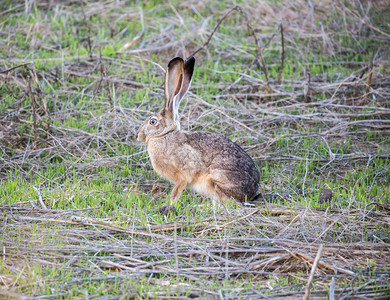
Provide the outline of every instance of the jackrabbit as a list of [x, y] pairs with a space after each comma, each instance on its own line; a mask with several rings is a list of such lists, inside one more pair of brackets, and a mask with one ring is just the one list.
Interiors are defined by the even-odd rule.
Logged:
[[[175, 184], [170, 196], [170, 206], [175, 203], [185, 188], [189, 188], [211, 199], [224, 202], [231, 198], [241, 202], [253, 199], [257, 193], [259, 181], [259, 173], [252, 159], [242, 148], [230, 140], [217, 134], [206, 132], [185, 132], [180, 130], [180, 123], [178, 111], [179, 105], [190, 86], [196, 58], [190, 57], [184, 62], [182, 58], [176, 57], [170, 61], [166, 72], [165, 87], [165, 103], [163, 109], [158, 113], [147, 118], [136, 133], [136, 137], [139, 141], [147, 144], [152, 165], [155, 171], [164, 178]], [[163, 207], [161, 211], [172, 209], [172, 206]]]

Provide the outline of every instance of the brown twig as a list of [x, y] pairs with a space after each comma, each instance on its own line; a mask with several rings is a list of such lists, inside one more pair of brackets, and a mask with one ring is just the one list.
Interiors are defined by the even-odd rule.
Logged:
[[32, 70], [34, 76], [35, 82], [37, 86], [36, 91], [41, 102], [44, 108], [45, 115], [46, 121], [45, 119], [46, 138], [48, 138], [48, 132], [49, 134], [51, 130], [50, 127], [51, 120], [50, 115], [47, 104], [45, 100], [41, 89], [40, 88], [37, 74], [35, 68], [35, 66]]
[[191, 56], [195, 56], [198, 52], [205, 48], [209, 43], [214, 34], [221, 24], [223, 20], [227, 18], [235, 9], [236, 11], [236, 7], [234, 7], [232, 8], [224, 14], [215, 26], [213, 30], [204, 44], [199, 48], [191, 54]]
[[368, 100], [368, 96], [370, 91], [371, 81], [372, 83], [373, 66], [374, 52], [372, 52], [372, 53], [369, 64], [368, 69], [368, 76], [366, 88], [365, 95], [364, 97], [366, 101]]
[[35, 149], [37, 145], [38, 132], [37, 131], [37, 121], [35, 105], [35, 99], [32, 91], [31, 84], [31, 78], [28, 78], [28, 90], [30, 98], [32, 111], [33, 117], [34, 138], [33, 150], [34, 149]]
[[281, 36], [282, 53], [281, 54], [281, 64], [279, 70], [277, 82], [279, 85], [281, 82], [281, 78], [284, 67], [284, 61], [285, 57], [284, 50], [284, 37], [283, 24], [280, 24]]
[[84, 4], [83, 0], [80, 0], [81, 8], [83, 16], [84, 25], [85, 25], [87, 31], [87, 35], [88, 51], [91, 61], [92, 59], [92, 49], [90, 35], [90, 31], [86, 17], [85, 11], [84, 8]]
[[269, 83], [268, 75], [265, 62], [262, 51], [261, 49], [255, 33], [252, 27], [246, 14], [241, 8], [242, 7], [237, 6], [237, 10], [241, 12], [245, 19], [248, 29], [250, 30], [253, 37], [255, 41], [256, 46], [259, 54], [261, 58], [263, 71], [265, 76], [266, 84], [267, 88], [267, 92], [270, 92], [271, 90]]
[[312, 98], [312, 94], [311, 79], [311, 75], [310, 71], [306, 68], [305, 70], [307, 81], [306, 81], [304, 94], [305, 102], [311, 102]]
[[8, 73], [13, 70], [30, 64], [32, 63], [31, 62], [20, 64], [18, 65], [5, 70], [1, 70], [0, 73], [0, 74], [3, 73]]
[[100, 66], [101, 80], [100, 80], [98, 88], [99, 88], [101, 81], [102, 83], [103, 77], [106, 82], [106, 86], [108, 93], [108, 99], [110, 107], [111, 112], [114, 112], [114, 106], [111, 94], [110, 86], [108, 78], [106, 69], [104, 63], [102, 59], [101, 52], [99, 57], [100, 61]]

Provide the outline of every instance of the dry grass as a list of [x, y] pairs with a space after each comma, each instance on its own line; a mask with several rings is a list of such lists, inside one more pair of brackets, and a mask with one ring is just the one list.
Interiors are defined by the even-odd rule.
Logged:
[[[217, 215], [201, 218], [188, 218], [183, 221], [147, 227], [123, 227], [107, 221], [102, 221], [87, 217], [81, 212], [73, 211], [34, 209], [27, 207], [1, 207], [7, 214], [3, 256], [4, 262], [9, 268], [19, 270], [21, 276], [25, 276], [23, 270], [34, 264], [56, 267], [65, 266], [74, 270], [71, 281], [66, 282], [62, 288], [64, 293], [74, 285], [96, 280], [106, 280], [117, 277], [123, 280], [153, 274], [153, 284], [160, 284], [173, 276], [185, 277], [185, 282], [178, 283], [178, 288], [185, 294], [186, 287], [192, 290], [192, 295], [217, 296], [207, 283], [210, 278], [236, 280], [247, 279], [255, 285], [256, 280], [264, 281], [266, 286], [250, 289], [237, 287], [230, 294], [231, 298], [240, 295], [244, 298], [256, 297], [270, 289], [277, 277], [295, 277], [299, 283], [293, 287], [287, 285], [270, 293], [274, 297], [290, 295], [295, 296], [302, 295], [319, 244], [325, 244], [316, 275], [316, 287], [312, 293], [312, 297], [323, 297], [329, 294], [327, 287], [332, 280], [355, 279], [359, 276], [366, 276], [372, 281], [362, 288], [351, 286], [334, 290], [338, 298], [350, 295], [366, 297], [372, 295], [372, 289], [388, 289], [387, 273], [376, 270], [387, 270], [390, 251], [387, 243], [361, 242], [361, 235], [367, 234], [363, 228], [375, 228], [380, 224], [389, 224], [389, 214], [376, 212], [368, 207], [364, 216], [360, 211], [331, 211], [323, 212], [307, 208], [289, 210], [269, 205], [265, 208], [249, 208], [221, 211]], [[15, 279], [11, 274], [2, 276], [3, 283], [7, 286], [12, 286]], [[17, 243], [13, 241], [17, 231], [23, 232]], [[33, 224], [45, 225], [38, 231], [34, 230]], [[86, 271], [90, 275], [90, 279], [83, 276]], [[178, 236], [171, 234], [176, 228]], [[165, 291], [156, 295], [164, 296]], [[52, 242], [60, 240], [61, 244]]]
[[169, 189], [165, 181], [158, 184], [143, 147], [132, 138], [146, 115], [161, 109], [163, 68], [174, 55], [188, 56], [205, 44], [218, 21], [236, 3], [207, 1], [187, 1], [177, 5], [140, 2], [135, 7], [121, 1], [85, 2], [82, 10], [79, 1], [55, 2], [26, 1], [1, 4], [0, 18], [0, 172], [1, 254], [0, 295], [10, 298], [96, 298], [105, 299], [169, 297], [236, 298], [303, 297], [319, 246], [323, 245], [311, 289], [311, 298], [389, 297], [390, 222], [389, 159], [390, 35], [386, 26], [387, 1], [296, 1], [249, 1], [241, 4], [261, 48], [257, 47], [243, 15], [234, 11], [221, 24], [206, 47], [197, 53], [197, 68], [191, 90], [181, 105], [183, 129], [206, 130], [223, 134], [241, 145], [261, 168], [264, 200], [249, 207], [231, 205], [214, 211], [198, 198], [188, 194], [183, 197], [184, 208], [178, 216], [162, 217], [155, 211]]

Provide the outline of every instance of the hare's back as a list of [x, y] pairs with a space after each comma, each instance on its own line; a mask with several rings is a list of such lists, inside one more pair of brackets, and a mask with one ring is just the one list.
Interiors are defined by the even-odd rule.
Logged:
[[259, 181], [259, 174], [255, 164], [251, 158], [241, 147], [225, 137], [213, 133], [205, 132], [194, 132], [187, 134], [187, 143], [193, 148], [200, 152], [203, 162], [211, 171], [216, 170], [220, 173], [223, 172], [227, 179], [235, 186], [239, 186], [246, 190], [252, 190], [255, 194]]

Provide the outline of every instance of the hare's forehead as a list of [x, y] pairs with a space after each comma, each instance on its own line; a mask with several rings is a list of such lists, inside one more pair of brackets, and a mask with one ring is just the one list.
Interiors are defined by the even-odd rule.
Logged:
[[155, 119], [160, 120], [162, 119], [162, 116], [158, 114], [154, 114], [150, 116], [149, 117], [147, 120]]

